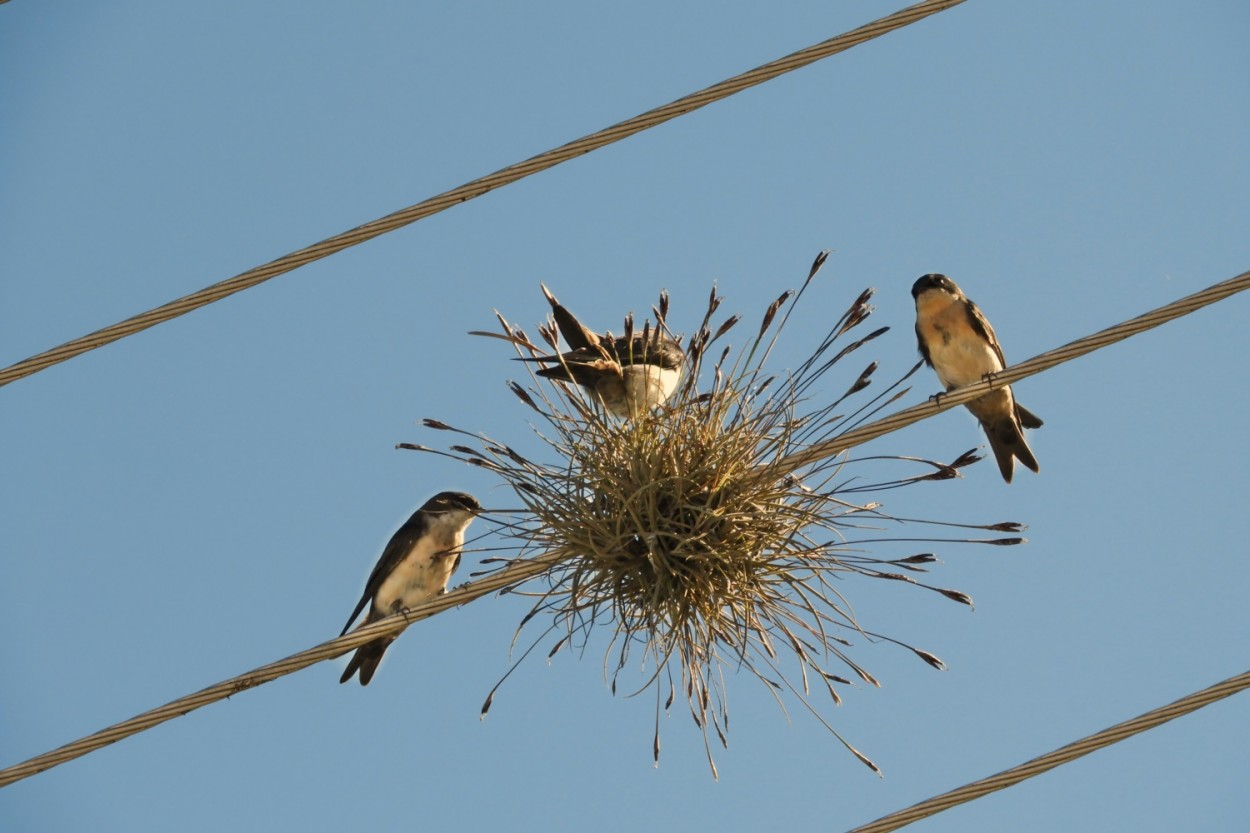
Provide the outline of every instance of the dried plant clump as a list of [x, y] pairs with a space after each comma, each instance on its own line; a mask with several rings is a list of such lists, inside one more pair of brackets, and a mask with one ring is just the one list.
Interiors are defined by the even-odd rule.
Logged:
[[[786, 457], [855, 426], [907, 392], [901, 385], [916, 368], [856, 408], [847, 401], [870, 386], [877, 364], [869, 363], [833, 401], [815, 405], [816, 386], [836, 364], [885, 332], [883, 327], [834, 348], [869, 317], [871, 291], [862, 292], [795, 372], [772, 375], [764, 366], [793, 309], [825, 262], [821, 253], [799, 293], [784, 292], [766, 311], [750, 343], [736, 354], [728, 347], [712, 352], [739, 320], [735, 315], [712, 327], [721, 299], [713, 290], [702, 323], [686, 347], [686, 379], [669, 403], [635, 419], [615, 420], [581, 389], [562, 383], [511, 388], [553, 432], [540, 434], [556, 463], [538, 463], [501, 443], [477, 436], [478, 447], [451, 446], [450, 455], [496, 472], [526, 505], [508, 533], [525, 556], [549, 552], [559, 557], [542, 590], [517, 589], [537, 598], [521, 626], [544, 613], [552, 623], [527, 652], [551, 633], [557, 636], [549, 657], [569, 643], [583, 647], [597, 625], [612, 630], [604, 661], [612, 688], [636, 651], [646, 675], [639, 691], [656, 686], [657, 716], [654, 750], [658, 762], [660, 697], [667, 690], [666, 710], [680, 691], [703, 735], [713, 773], [710, 737], [725, 743], [728, 720], [724, 666], [747, 668], [777, 695], [792, 694], [866, 765], [878, 768], [832, 729], [809, 700], [813, 683], [840, 702], [836, 686], [851, 684], [851, 677], [876, 686], [875, 678], [844, 652], [853, 636], [878, 638], [904, 646], [934, 667], [944, 667], [935, 655], [861, 628], [832, 579], [851, 574], [911, 583], [970, 605], [967, 595], [917, 581], [935, 556], [925, 553], [883, 561], [854, 550], [860, 530], [895, 522], [875, 504], [847, 500], [853, 494], [953, 476], [979, 458], [969, 451], [950, 464], [904, 458], [921, 471], [899, 480], [867, 484], [848, 475], [846, 459], [830, 459], [793, 471]], [[524, 358], [545, 352], [500, 317], [504, 335]], [[657, 329], [667, 331], [668, 298], [664, 296], [653, 310]], [[555, 327], [541, 328], [546, 343], [557, 350]], [[427, 427], [457, 431], [446, 424], [427, 419]], [[1019, 531], [1016, 524], [999, 524], [985, 529]], [[1019, 543], [1020, 538], [996, 538], [985, 543]]]

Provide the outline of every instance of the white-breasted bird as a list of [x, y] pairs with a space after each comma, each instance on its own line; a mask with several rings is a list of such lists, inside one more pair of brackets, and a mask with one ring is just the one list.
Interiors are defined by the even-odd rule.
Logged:
[[[466, 528], [482, 508], [473, 496], [460, 492], [444, 491], [427, 500], [391, 538], [369, 577], [363, 594], [340, 634], [345, 635], [367, 604], [370, 608], [361, 626], [367, 625], [445, 593], [448, 582], [460, 563]], [[344, 684], [358, 671], [361, 685], [368, 685], [387, 648], [399, 634], [394, 634], [367, 643], [357, 648], [339, 682]]]
[[591, 393], [613, 415], [624, 418], [635, 418], [665, 402], [676, 390], [682, 376], [685, 354], [679, 342], [665, 333], [659, 324], [652, 330], [648, 322], [641, 333], [634, 333], [629, 324], [625, 336], [615, 337], [610, 333], [598, 335], [584, 325], [542, 285], [542, 291], [551, 305], [556, 326], [570, 350], [554, 356], [528, 357], [522, 361], [537, 361], [548, 365], [538, 370], [537, 375], [550, 379], [575, 383]]

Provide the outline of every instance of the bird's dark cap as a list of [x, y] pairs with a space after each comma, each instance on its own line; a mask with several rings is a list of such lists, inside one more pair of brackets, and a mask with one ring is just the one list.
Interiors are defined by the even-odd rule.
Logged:
[[930, 289], [939, 289], [954, 293], [959, 292], [953, 281], [952, 281], [944, 275], [936, 273], [931, 273], [922, 276], [914, 282], [911, 292], [913, 299], [917, 297], [923, 292]]
[[443, 491], [431, 498], [420, 508], [424, 511], [441, 512], [456, 510], [468, 511], [475, 514], [482, 511], [482, 507], [475, 497], [466, 493], [451, 491]]

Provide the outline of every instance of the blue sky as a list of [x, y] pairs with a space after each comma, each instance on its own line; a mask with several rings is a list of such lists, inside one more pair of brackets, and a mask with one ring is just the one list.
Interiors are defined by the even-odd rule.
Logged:
[[[731, 309], [754, 316], [826, 247], [835, 251], [773, 360], [788, 367], [864, 286], [877, 288], [875, 323], [893, 328], [869, 349], [886, 381], [916, 361], [909, 285], [922, 272], [945, 271], [987, 312], [1012, 360], [1020, 360], [1242, 272], [1248, 267], [1250, 9], [1237, 2], [970, 3], [931, 19], [0, 390], [0, 766], [18, 762], [129, 716], [337, 634], [384, 542], [413, 508], [442, 488], [466, 489], [492, 505], [509, 501], [484, 473], [392, 447], [402, 441], [445, 443], [415, 423], [430, 416], [522, 445], [531, 442], [524, 409], [503, 385], [520, 374], [499, 343], [465, 335], [492, 326], [494, 308], [531, 330], [545, 314], [541, 280], [590, 324], [606, 329], [668, 288], [675, 330], [693, 331], [714, 281]], [[9, 830], [411, 829], [421, 827], [632, 830], [680, 823], [745, 831], [769, 824], [840, 831], [1007, 766], [1246, 670], [1250, 470], [1244, 434], [1247, 297], [1238, 297], [1018, 385], [1018, 398], [1047, 421], [1029, 440], [1043, 467], [1005, 486], [988, 460], [957, 481], [918, 485], [879, 497], [899, 516], [1030, 524], [1026, 548], [942, 545], [934, 582], [972, 594], [975, 611], [900, 586], [845, 582], [865, 626], [931, 649], [950, 666], [941, 674], [886, 644], [857, 644], [854, 655], [884, 686], [854, 689], [823, 714], [886, 772], [877, 780], [799, 710], [788, 723], [757, 682], [731, 677], [732, 728], [712, 781], [696, 728], [680, 711], [665, 720], [662, 765], [650, 766], [652, 699], [611, 696], [597, 650], [524, 664], [479, 723], [479, 704], [504, 670], [522, 599], [485, 599], [410, 629], [367, 689], [337, 685], [342, 662], [321, 664], [0, 791], [0, 819]], [[10, 363], [892, 11], [895, 3], [656, 3], [297, 4], [15, 3], [0, 6], [0, 361]], [[1242, 695], [999, 794], [917, 824], [915, 830], [1232, 829], [1243, 823], [1250, 702]], [[983, 441], [972, 417], [958, 409], [877, 441], [870, 451], [950, 459]], [[926, 370], [903, 405], [920, 401], [939, 387]]]

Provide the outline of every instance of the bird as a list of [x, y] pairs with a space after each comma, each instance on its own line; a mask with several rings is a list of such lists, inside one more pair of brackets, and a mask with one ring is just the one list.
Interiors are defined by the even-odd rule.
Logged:
[[549, 365], [538, 370], [537, 375], [549, 379], [575, 383], [594, 395], [609, 413], [621, 418], [636, 418], [668, 400], [675, 391], [682, 376], [685, 354], [678, 340], [665, 334], [660, 324], [652, 331], [649, 321], [640, 334], [633, 332], [632, 318], [626, 320], [626, 335], [615, 338], [610, 332], [600, 335], [584, 326], [544, 285], [539, 285], [551, 306], [556, 327], [571, 350], [552, 356], [524, 357], [521, 361], [538, 361]]
[[[981, 380], [988, 374], [1002, 370], [1006, 365], [1003, 352], [992, 326], [980, 310], [951, 279], [941, 274], [925, 274], [914, 282], [911, 292], [916, 306], [916, 331], [919, 352], [947, 390]], [[1023, 428], [1041, 428], [1043, 421], [1017, 402], [1010, 387], [1005, 385], [967, 403], [966, 407], [977, 418], [986, 434], [1004, 480], [1011, 484], [1015, 458], [1034, 472], [1039, 472], [1039, 465], [1024, 437]]]
[[[466, 528], [483, 508], [474, 497], [463, 492], [443, 491], [426, 501], [392, 536], [368, 579], [363, 593], [340, 635], [345, 635], [366, 605], [370, 606], [362, 627], [445, 593], [448, 581], [459, 565]], [[363, 687], [370, 682], [387, 648], [398, 637], [397, 633], [368, 642], [357, 649], [339, 680], [344, 684], [359, 671], [359, 682]]]

